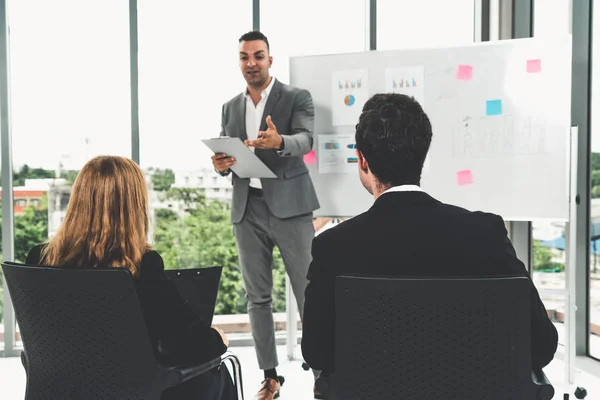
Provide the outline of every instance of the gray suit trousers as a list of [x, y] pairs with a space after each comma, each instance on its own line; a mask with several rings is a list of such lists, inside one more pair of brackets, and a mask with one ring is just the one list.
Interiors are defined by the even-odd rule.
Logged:
[[240, 264], [248, 300], [248, 310], [259, 366], [263, 370], [275, 368], [279, 364], [276, 351], [272, 301], [273, 279], [272, 270], [274, 245], [279, 248], [297, 302], [300, 315], [302, 318], [304, 306], [304, 294], [308, 281], [306, 277], [311, 260], [311, 248], [314, 232], [311, 213], [284, 219], [277, 218], [269, 210], [263, 197], [251, 192], [248, 197], [246, 212], [242, 220], [238, 223], [233, 224]]

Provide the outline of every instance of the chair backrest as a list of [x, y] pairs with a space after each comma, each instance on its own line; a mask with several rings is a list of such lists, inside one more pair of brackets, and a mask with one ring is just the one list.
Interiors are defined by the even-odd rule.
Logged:
[[211, 326], [216, 304], [222, 270], [222, 267], [212, 267], [208, 268], [183, 269], [179, 270], [166, 270], [165, 273], [168, 278], [174, 282], [184, 300], [186, 300], [206, 326]]
[[154, 393], [160, 393], [161, 389], [155, 387], [158, 375], [163, 372], [156, 361], [136, 294], [131, 275], [124, 269], [101, 270], [36, 267], [4, 262], [2, 266], [25, 348], [27, 379], [27, 400], [46, 399], [113, 399], [117, 398], [140, 399], [158, 398]]
[[535, 389], [531, 376], [530, 327], [530, 284], [526, 278], [454, 279], [408, 279], [340, 276], [335, 285], [336, 332], [335, 337], [335, 362], [338, 397], [346, 400], [363, 399], [367, 392], [371, 398], [424, 399], [535, 399]]

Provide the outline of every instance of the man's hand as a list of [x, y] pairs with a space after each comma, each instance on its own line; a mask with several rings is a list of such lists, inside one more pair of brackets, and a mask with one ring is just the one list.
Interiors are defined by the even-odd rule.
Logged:
[[219, 333], [222, 339], [222, 340], [226, 347], [230, 346], [229, 345], [229, 341], [225, 333], [219, 328], [215, 326], [212, 327], [212, 328]]
[[317, 232], [327, 224], [331, 219], [331, 218], [322, 217], [318, 217], [318, 218], [313, 219], [313, 225], [315, 232]]
[[265, 131], [258, 131], [258, 139], [254, 140], [246, 140], [245, 143], [247, 146], [252, 147], [263, 149], [274, 149], [278, 150], [282, 147], [283, 139], [279, 134], [276, 127], [272, 121], [270, 115], [266, 117], [266, 121], [268, 129]]
[[231, 166], [235, 164], [235, 159], [223, 153], [217, 153], [211, 157], [212, 159], [213, 165], [216, 170], [222, 173], [225, 173]]

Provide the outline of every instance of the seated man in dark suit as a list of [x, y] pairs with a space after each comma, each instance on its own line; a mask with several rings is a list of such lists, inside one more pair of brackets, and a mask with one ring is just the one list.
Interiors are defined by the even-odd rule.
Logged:
[[[441, 277], [528, 276], [528, 272], [516, 255], [501, 216], [480, 212], [473, 212], [440, 202], [427, 194], [419, 187], [422, 169], [432, 138], [431, 124], [419, 103], [412, 98], [398, 94], [377, 94], [366, 102], [356, 128], [356, 143], [360, 181], [375, 198], [374, 204], [368, 211], [322, 233], [313, 240], [312, 251], [313, 259], [308, 274], [309, 284], [305, 293], [302, 346], [304, 358], [311, 368], [323, 371], [323, 375], [334, 373], [334, 277], [344, 274], [390, 275], [412, 277]], [[552, 360], [557, 347], [557, 331], [550, 320], [532, 282], [531, 321], [532, 368], [542, 368]]]

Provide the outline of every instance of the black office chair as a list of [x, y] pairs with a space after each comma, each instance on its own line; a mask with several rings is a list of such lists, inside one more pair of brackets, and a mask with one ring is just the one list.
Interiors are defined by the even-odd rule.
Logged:
[[49, 399], [72, 400], [137, 399], [159, 399], [163, 391], [200, 375], [228, 361], [232, 363], [235, 382], [239, 398], [243, 400], [240, 364], [237, 358], [230, 353], [200, 365], [188, 365], [177, 367], [165, 367], [158, 364], [153, 351], [131, 276], [128, 271], [121, 269], [102, 270], [35, 267], [3, 261], [2, 266], [7, 285], [14, 307], [24, 346], [21, 357], [27, 374], [26, 400]]
[[532, 373], [530, 341], [530, 282], [525, 278], [456, 279], [408, 279], [341, 276], [336, 279], [335, 296], [336, 324], [335, 355], [337, 398], [346, 400], [374, 398], [407, 400], [414, 399], [525, 399], [550, 400], [555, 391], [541, 370]]

